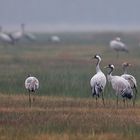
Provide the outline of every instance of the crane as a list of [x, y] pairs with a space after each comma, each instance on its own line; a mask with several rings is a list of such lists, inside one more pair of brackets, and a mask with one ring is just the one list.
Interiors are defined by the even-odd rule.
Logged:
[[13, 32], [9, 34], [10, 37], [13, 41], [15, 43], [19, 40], [24, 36], [25, 24], [21, 24], [21, 31], [19, 31]]
[[52, 35], [50, 39], [51, 41], [51, 42], [55, 43], [59, 43], [61, 40], [59, 36], [55, 35], [53, 35], [53, 37]]
[[[35, 93], [35, 92], [39, 87], [39, 82], [37, 78], [33, 76], [29, 75], [28, 76], [25, 81], [25, 87], [28, 91], [29, 95], [29, 105], [31, 108], [31, 93]], [[34, 101], [34, 100], [33, 99], [33, 101]]]
[[128, 47], [121, 41], [120, 37], [116, 37], [115, 39], [110, 41], [110, 48], [116, 51], [117, 53], [117, 59], [119, 56], [119, 52], [127, 52], [128, 54]]
[[102, 96], [103, 105], [105, 105], [104, 100], [104, 96], [103, 95], [104, 89], [106, 85], [106, 78], [104, 74], [101, 70], [99, 64], [100, 66], [101, 58], [100, 56], [96, 54], [94, 57], [94, 59], [97, 59], [96, 68], [96, 74], [91, 78], [90, 83], [92, 94], [93, 97], [96, 96], [96, 107], [97, 105], [97, 100], [100, 96], [101, 94]]
[[0, 25], [0, 40], [5, 43], [13, 43], [13, 41], [10, 36], [6, 33], [2, 31], [2, 27]]
[[132, 89], [135, 89], [134, 100], [133, 104], [135, 105], [135, 101], [137, 92], [137, 82], [135, 77], [127, 73], [127, 69], [130, 65], [131, 67], [131, 64], [127, 62], [124, 62], [122, 65], [124, 73], [124, 74], [121, 75], [121, 77], [122, 77], [128, 81]]
[[109, 82], [111, 82], [112, 88], [115, 90], [117, 99], [117, 108], [118, 106], [118, 97], [120, 94], [123, 99], [124, 104], [125, 106], [125, 101], [126, 99], [130, 99], [133, 98], [133, 90], [132, 90], [130, 85], [128, 81], [122, 77], [120, 76], [113, 76], [112, 73], [114, 69], [115, 68], [113, 64], [110, 64], [104, 68], [109, 68], [110, 70], [108, 73], [107, 77]]

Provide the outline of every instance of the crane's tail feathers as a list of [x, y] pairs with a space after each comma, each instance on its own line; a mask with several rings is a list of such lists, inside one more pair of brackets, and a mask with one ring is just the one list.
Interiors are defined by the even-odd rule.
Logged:
[[92, 94], [93, 98], [95, 94], [98, 98], [100, 95], [100, 94], [103, 90], [103, 86], [99, 84], [96, 83], [92, 89]]
[[135, 92], [137, 93], [138, 91], [136, 86], [134, 85]]
[[124, 92], [123, 90], [122, 97], [125, 98], [131, 99], [133, 96], [133, 91], [131, 90], [125, 90]]
[[132, 94], [126, 93], [121, 96], [129, 99], [130, 99], [134, 96], [130, 95]]

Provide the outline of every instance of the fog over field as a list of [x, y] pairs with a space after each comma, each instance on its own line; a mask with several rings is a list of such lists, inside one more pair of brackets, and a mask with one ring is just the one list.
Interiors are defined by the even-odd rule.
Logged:
[[75, 30], [79, 30], [104, 29], [131, 30], [136, 29], [140, 29], [139, 25], [140, 23], [140, 7], [139, 9], [140, 1], [138, 0], [132, 0], [134, 1], [126, 0], [99, 0], [74, 0], [70, 1], [62, 0], [41, 0], [37, 1], [31, 0], [5, 0], [0, 2], [0, 24], [8, 30], [12, 29], [10, 30], [16, 29], [19, 24], [25, 22], [30, 30], [42, 31], [46, 31]]

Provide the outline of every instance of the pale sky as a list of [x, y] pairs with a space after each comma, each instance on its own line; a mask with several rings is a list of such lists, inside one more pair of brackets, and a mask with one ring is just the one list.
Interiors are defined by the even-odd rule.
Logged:
[[47, 29], [51, 28], [55, 29], [56, 28], [64, 28], [64, 29], [69, 27], [72, 28], [91, 28], [89, 27], [107, 28], [111, 27], [118, 28], [135, 28], [140, 27], [140, 0], [0, 0], [0, 24], [4, 27], [16, 27], [20, 25], [20, 23], [24, 23], [28, 25], [28, 28], [31, 28], [35, 30], [42, 30], [43, 28]]

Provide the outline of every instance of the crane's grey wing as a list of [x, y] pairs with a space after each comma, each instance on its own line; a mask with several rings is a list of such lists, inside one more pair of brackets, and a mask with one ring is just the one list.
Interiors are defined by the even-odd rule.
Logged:
[[110, 47], [115, 50], [118, 51], [123, 51], [128, 52], [128, 47], [123, 43], [119, 41], [119, 42], [115, 40], [114, 40], [110, 42]]
[[92, 87], [91, 85], [92, 90], [92, 94], [93, 96], [96, 95], [99, 97], [100, 93], [103, 91], [106, 84], [106, 77], [104, 75], [100, 75], [100, 78], [97, 74], [94, 78], [93, 76], [93, 80], [92, 78], [91, 83]]
[[25, 88], [31, 90], [35, 90], [39, 88], [39, 82], [37, 78], [35, 77], [28, 77], [25, 81]]
[[25, 38], [26, 38], [31, 41], [35, 41], [36, 39], [36, 38], [33, 34], [29, 33], [25, 33], [27, 34], [24, 34]]
[[94, 87], [92, 89], [92, 96], [97, 95], [99, 97], [100, 94], [103, 90], [103, 85], [99, 83], [95, 83]]
[[28, 89], [31, 82], [32, 82], [32, 77], [31, 79], [30, 77], [26, 79], [25, 82], [25, 88]]
[[34, 78], [35, 88], [38, 89], [39, 87], [39, 82], [37, 78], [35, 76]]
[[137, 82], [134, 76], [128, 74], [124, 74], [120, 77], [122, 77], [127, 80], [130, 84], [131, 88], [133, 88], [137, 87]]

